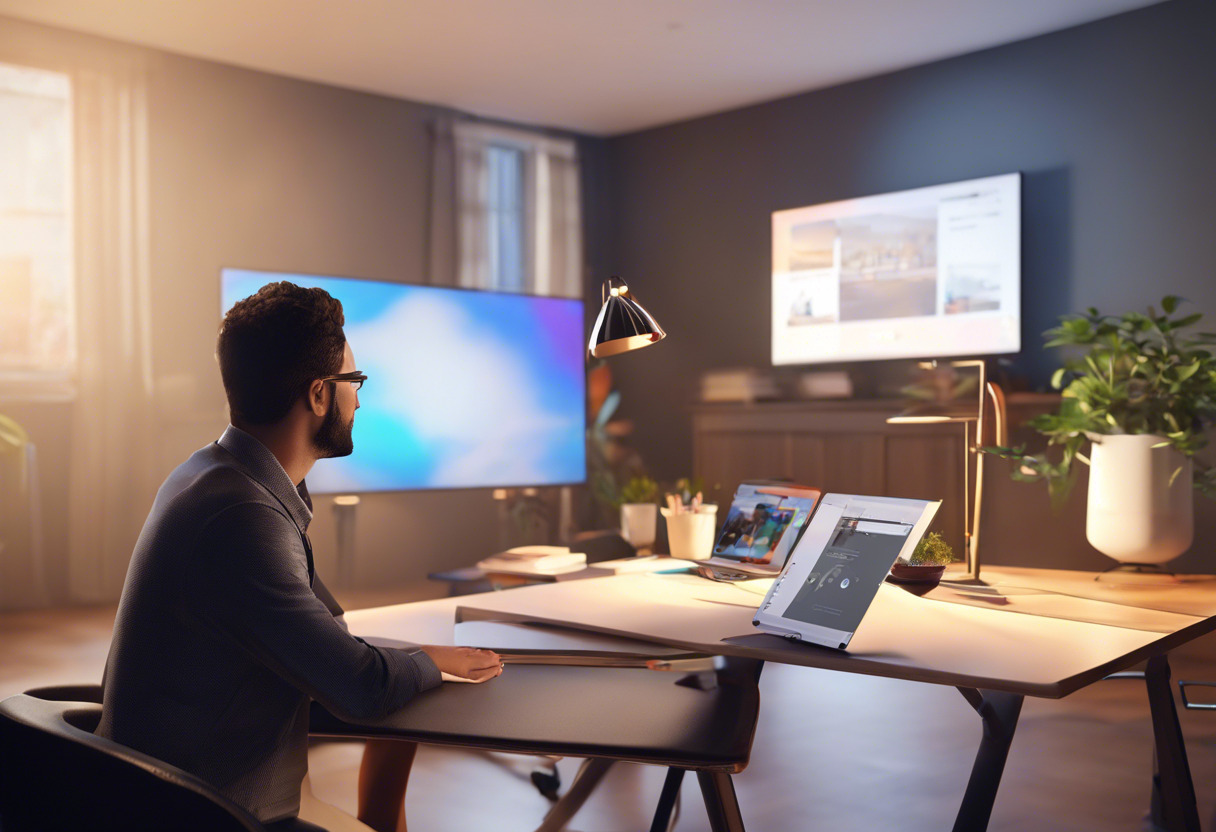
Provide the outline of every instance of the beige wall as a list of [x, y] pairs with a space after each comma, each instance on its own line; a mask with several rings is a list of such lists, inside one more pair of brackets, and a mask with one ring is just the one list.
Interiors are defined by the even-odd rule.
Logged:
[[[149, 107], [154, 359], [162, 433], [158, 436], [161, 468], [167, 472], [191, 451], [214, 438], [225, 424], [223, 395], [213, 355], [220, 306], [219, 273], [225, 265], [423, 283], [429, 174], [428, 120], [436, 113], [429, 107], [307, 83], [171, 55], [157, 55], [150, 73]], [[366, 584], [418, 577], [435, 568], [465, 564], [496, 543], [492, 501], [486, 491], [433, 494], [369, 494], [358, 508], [355, 581]], [[312, 537], [321, 571], [333, 575], [335, 542], [330, 499], [318, 498]], [[456, 529], [456, 539], [439, 544], [431, 529]]]
[[[51, 58], [57, 49], [92, 48], [143, 56], [148, 67], [149, 159], [153, 365], [156, 384], [155, 443], [158, 475], [165, 475], [191, 452], [217, 437], [226, 423], [223, 393], [213, 355], [220, 310], [219, 274], [227, 266], [424, 283], [429, 189], [429, 122], [439, 108], [334, 88], [135, 47], [0, 18], [0, 60]], [[488, 490], [366, 495], [358, 510], [355, 582], [363, 586], [419, 578], [431, 570], [465, 565], [492, 551], [500, 541], [496, 507]], [[24, 404], [0, 398], [0, 408], [29, 426], [43, 454], [46, 554], [55, 593], [62, 599], [66, 536], [69, 406]], [[321, 571], [334, 575], [335, 543], [331, 499], [318, 497], [312, 537]]]

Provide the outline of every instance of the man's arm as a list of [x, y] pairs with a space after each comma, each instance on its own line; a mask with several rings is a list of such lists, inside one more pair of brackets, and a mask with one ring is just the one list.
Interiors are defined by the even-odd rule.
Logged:
[[[449, 664], [453, 661], [458, 662], [467, 657], [459, 655], [440, 657], [435, 651], [445, 648], [425, 647], [417, 644], [396, 639], [372, 636], [360, 637], [356, 636], [357, 640], [376, 647], [402, 650], [411, 655], [419, 654], [434, 661], [437, 666], [446, 664], [441, 658], [447, 659]], [[343, 630], [349, 633], [349, 627], [344, 617], [343, 609], [322, 581], [319, 573], [314, 572], [312, 583], [312, 591], [326, 607]], [[469, 669], [479, 669], [484, 666], [489, 667], [498, 662], [497, 656], [490, 654]], [[442, 674], [455, 671], [441, 669], [441, 675], [444, 681], [453, 680]], [[488, 651], [474, 651], [484, 653]]]
[[414, 696], [441, 683], [439, 669], [425, 653], [372, 646], [350, 635], [309, 585], [302, 542], [293, 521], [270, 506], [252, 501], [227, 508], [210, 519], [199, 534], [193, 556], [193, 572], [198, 614], [224, 632], [259, 661], [344, 720], [378, 719], [402, 707]]

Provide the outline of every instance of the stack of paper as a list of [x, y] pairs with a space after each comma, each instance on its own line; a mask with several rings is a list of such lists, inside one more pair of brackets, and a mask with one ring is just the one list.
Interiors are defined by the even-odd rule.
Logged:
[[525, 546], [511, 549], [478, 562], [477, 566], [487, 572], [497, 572], [517, 574], [541, 574], [550, 575], [573, 571], [584, 568], [586, 564], [586, 554], [578, 552], [571, 552], [568, 547], [554, 546]]

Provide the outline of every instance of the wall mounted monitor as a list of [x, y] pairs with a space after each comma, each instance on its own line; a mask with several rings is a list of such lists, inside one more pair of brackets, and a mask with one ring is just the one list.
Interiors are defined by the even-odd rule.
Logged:
[[1020, 174], [1011, 174], [780, 211], [773, 213], [772, 318], [772, 362], [777, 365], [1015, 353], [1020, 349]]
[[320, 493], [559, 485], [585, 481], [585, 411], [584, 306], [580, 299], [553, 298], [331, 277], [226, 269], [222, 273], [222, 307], [224, 311], [270, 282], [282, 280], [325, 290], [343, 303], [346, 335], [359, 369], [370, 377], [359, 393], [360, 407], [354, 420], [354, 454], [344, 458], [320, 460], [306, 478], [311, 492]]

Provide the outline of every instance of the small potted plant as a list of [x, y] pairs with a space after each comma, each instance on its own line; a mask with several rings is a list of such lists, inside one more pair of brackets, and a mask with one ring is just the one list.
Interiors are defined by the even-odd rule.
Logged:
[[898, 558], [890, 572], [890, 579], [898, 583], [921, 584], [935, 584], [940, 581], [946, 567], [954, 561], [954, 552], [952, 547], [939, 533], [930, 531], [920, 541], [909, 559]]
[[658, 484], [648, 476], [641, 475], [631, 478], [621, 491], [620, 519], [622, 536], [639, 551], [652, 549], [656, 538]]
[[1028, 424], [1063, 450], [1056, 460], [1026, 453], [1024, 448], [985, 449], [1018, 461], [1015, 479], [1046, 480], [1057, 504], [1066, 497], [1074, 482], [1076, 460], [1090, 466], [1086, 537], [1095, 548], [1123, 564], [1138, 567], [1161, 564], [1188, 549], [1193, 537], [1193, 485], [1210, 497], [1216, 497], [1216, 472], [1201, 465], [1193, 456], [1208, 443], [1206, 432], [1216, 421], [1216, 334], [1189, 332], [1203, 317], [1198, 313], [1174, 317], [1181, 299], [1169, 295], [1161, 301], [1161, 309], [1110, 317], [1091, 307], [1086, 314], [1061, 317], [1061, 325], [1047, 332], [1047, 346], [1069, 348], [1073, 353], [1053, 377], [1052, 385], [1063, 392], [1058, 412], [1037, 417]]

